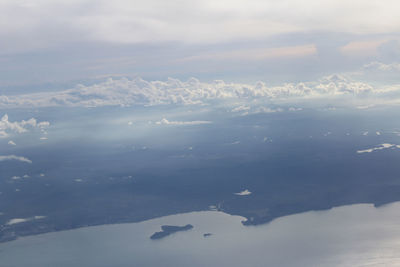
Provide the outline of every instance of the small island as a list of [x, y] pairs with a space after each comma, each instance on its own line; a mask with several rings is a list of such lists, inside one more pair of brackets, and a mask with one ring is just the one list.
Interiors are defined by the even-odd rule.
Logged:
[[211, 233], [204, 233], [203, 236], [205, 238], [209, 237], [213, 234]]
[[176, 232], [182, 231], [186, 231], [191, 229], [194, 227], [190, 224], [188, 224], [184, 226], [175, 226], [165, 225], [161, 226], [162, 231], [158, 232], [156, 232], [149, 238], [153, 240], [161, 239], [167, 236]]

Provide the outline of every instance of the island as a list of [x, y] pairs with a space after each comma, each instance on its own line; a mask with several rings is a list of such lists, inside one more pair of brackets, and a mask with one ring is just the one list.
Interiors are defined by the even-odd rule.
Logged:
[[175, 226], [165, 225], [161, 226], [162, 231], [158, 232], [156, 232], [149, 238], [153, 240], [161, 239], [176, 232], [182, 231], [186, 231], [191, 229], [194, 227], [190, 224], [188, 224], [184, 226]]
[[211, 233], [204, 233], [203, 236], [205, 238], [209, 237], [213, 234]]

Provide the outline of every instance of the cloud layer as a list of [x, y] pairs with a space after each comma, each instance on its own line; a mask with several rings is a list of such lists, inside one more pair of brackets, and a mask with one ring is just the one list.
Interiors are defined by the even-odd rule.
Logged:
[[[166, 81], [147, 81], [140, 78], [132, 79], [123, 78], [119, 79], [109, 79], [104, 82], [88, 86], [79, 85], [72, 89], [56, 92], [47, 92], [7, 96], [0, 96], [0, 108], [26, 107], [73, 106], [95, 107], [100, 106], [113, 105], [128, 106], [132, 105], [191, 104], [203, 104], [213, 100], [243, 99], [248, 100], [256, 99], [277, 100], [297, 98], [305, 98], [339, 96], [381, 96], [388, 92], [400, 92], [400, 85], [394, 85], [376, 88], [369, 84], [359, 81], [355, 81], [340, 75], [331, 75], [314, 82], [287, 83], [280, 86], [268, 86], [261, 81], [254, 84], [229, 83], [219, 80], [209, 83], [201, 82], [194, 78], [184, 81], [170, 78]], [[12, 126], [8, 121], [7, 117], [3, 117], [2, 124], [7, 126], [0, 126], [14, 129], [21, 132], [22, 126], [16, 125]], [[32, 120], [22, 123], [35, 125], [40, 127], [45, 125], [45, 121], [41, 124]]]
[[139, 1], [116, 0], [112, 2], [101, 0], [64, 0], [58, 1], [44, 0], [31, 2], [7, 0], [0, 2], [0, 15], [5, 23], [0, 23], [0, 37], [3, 41], [0, 47], [3, 51], [16, 51], [37, 49], [74, 42], [140, 43], [147, 42], [214, 43], [245, 39], [258, 39], [268, 36], [285, 33], [321, 31], [363, 34], [392, 33], [400, 29], [400, 20], [396, 11], [400, 8], [398, 1], [392, 0], [349, 1], [341, 0], [328, 0], [324, 1], [312, 0], [299, 1], [293, 0], [276, 1], [270, 0], [242, 0], [228, 1], [196, 0], [182, 1], [172, 0], [167, 2], [155, 0]]

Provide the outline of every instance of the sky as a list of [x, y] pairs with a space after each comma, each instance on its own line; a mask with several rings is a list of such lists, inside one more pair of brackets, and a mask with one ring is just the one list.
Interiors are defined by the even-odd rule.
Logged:
[[213, 1], [209, 0], [165, 1], [151, 0], [143, 1], [61, 0], [57, 1], [43, 0], [32, 1], [0, 0], [0, 94], [7, 94], [72, 88], [78, 83], [94, 84], [109, 77], [141, 77], [147, 80], [165, 80], [170, 77], [185, 80], [194, 77], [206, 82], [221, 79], [230, 82], [254, 83], [260, 80], [272, 86], [289, 82], [305, 82], [314, 81], [324, 76], [339, 73], [358, 72], [372, 63], [395, 64], [400, 61], [400, 18], [398, 14], [400, 7], [398, 1], [388, 0], [378, 1], [310, 0], [300, 1], [290, 0], [276, 1], [247, 0]]

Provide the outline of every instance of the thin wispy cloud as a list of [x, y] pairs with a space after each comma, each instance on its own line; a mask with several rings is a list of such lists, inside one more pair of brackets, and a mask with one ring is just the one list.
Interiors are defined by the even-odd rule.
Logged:
[[25, 157], [13, 155], [0, 155], [0, 162], [2, 161], [6, 161], [13, 160], [23, 162], [30, 163], [31, 165], [32, 161], [31, 160]]
[[362, 150], [359, 150], [356, 152], [360, 154], [365, 153], [370, 153], [379, 150], [394, 148], [400, 148], [400, 145], [398, 145], [387, 143], [386, 143], [379, 145], [379, 146]]
[[[1, 48], [5, 51], [31, 50], [76, 41], [89, 41], [127, 44], [132, 43], [177, 41], [187, 43], [212, 43], [244, 39], [258, 39], [262, 37], [287, 33], [319, 31], [342, 32], [357, 34], [379, 34], [395, 32], [399, 27], [400, 23], [397, 19], [398, 2], [391, 0], [354, 1], [350, 3], [343, 0], [326, 0], [322, 6], [318, 0], [295, 1], [291, 0], [280, 2], [270, 0], [264, 1], [259, 0], [217, 1], [206, 0], [170, 1], [166, 3], [154, 0], [133, 2], [124, 0], [117, 0], [112, 2], [88, 0], [76, 1], [55, 1], [46, 0], [27, 3], [17, 1], [7, 0], [0, 3], [0, 16], [9, 23], [0, 27], [0, 38], [4, 41]], [[31, 38], [29, 42], [20, 41], [37, 35], [41, 38]], [[376, 16], [376, 14], [385, 14], [385, 16]]]
[[246, 196], [252, 194], [252, 192], [251, 192], [247, 189], [240, 192], [236, 193], [233, 194], [240, 196]]
[[23, 223], [35, 220], [45, 219], [47, 217], [45, 216], [32, 216], [34, 217], [24, 218], [15, 218], [10, 220], [5, 224], [7, 225], [11, 225]]
[[161, 120], [156, 122], [157, 125], [176, 125], [180, 126], [185, 125], [196, 125], [209, 124], [213, 122], [209, 121], [170, 121], [165, 118], [164, 118]]
[[261, 61], [267, 59], [294, 58], [304, 57], [318, 54], [317, 53], [317, 47], [313, 44], [308, 45], [288, 47], [253, 49], [239, 50], [227, 51], [229, 52], [207, 53], [199, 54], [195, 56], [185, 57], [178, 60], [179, 62], [198, 61], [214, 61], [227, 60], [250, 61]]

